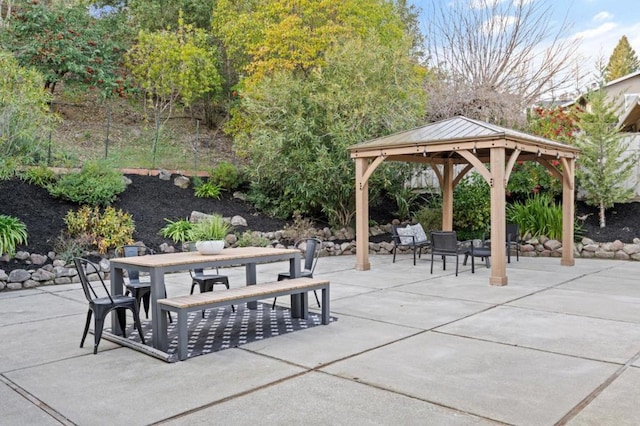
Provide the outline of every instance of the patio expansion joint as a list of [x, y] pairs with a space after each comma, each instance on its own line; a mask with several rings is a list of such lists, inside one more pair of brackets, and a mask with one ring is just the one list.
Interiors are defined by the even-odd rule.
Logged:
[[638, 360], [640, 359], [640, 353], [639, 351], [595, 389], [561, 418], [554, 426], [564, 426], [574, 418], [616, 380]]
[[[305, 375], [313, 370], [307, 370], [294, 374], [290, 375], [268, 383], [240, 392], [228, 396], [220, 399], [182, 412], [155, 422], [150, 424], [150, 426], [164, 424], [168, 422], [182, 418], [198, 412], [224, 403], [271, 387], [279, 384]], [[255, 354], [262, 355], [255, 352], [251, 352]]]
[[489, 417], [468, 411], [436, 401], [418, 397], [414, 395], [368, 382], [360, 380], [359, 378], [349, 378], [338, 376], [325, 372], [320, 372], [330, 376], [349, 381], [373, 388], [418, 401], [423, 402], [450, 410], [459, 413], [487, 420], [499, 425], [511, 425], [511, 424]]
[[5, 373], [0, 373], [0, 381], [6, 385], [12, 390], [42, 411], [43, 411], [61, 424], [70, 426], [75, 425], [75, 423], [33, 395], [5, 376]]

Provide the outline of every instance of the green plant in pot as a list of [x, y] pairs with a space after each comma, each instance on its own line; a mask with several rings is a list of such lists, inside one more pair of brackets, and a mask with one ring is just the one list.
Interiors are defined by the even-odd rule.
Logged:
[[196, 250], [202, 254], [215, 254], [219, 253], [223, 250], [225, 243], [225, 238], [231, 229], [231, 226], [224, 220], [222, 216], [217, 214], [195, 223], [189, 232], [189, 241], [196, 241]]

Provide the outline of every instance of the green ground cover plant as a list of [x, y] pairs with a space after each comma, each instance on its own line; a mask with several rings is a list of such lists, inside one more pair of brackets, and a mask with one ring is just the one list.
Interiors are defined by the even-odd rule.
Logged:
[[108, 206], [116, 199], [117, 195], [123, 192], [126, 187], [122, 172], [112, 167], [104, 162], [89, 162], [84, 166], [80, 172], [73, 172], [63, 176], [53, 184], [48, 186], [49, 193], [55, 197], [66, 199], [79, 204], [86, 204], [92, 206]]
[[28, 234], [26, 225], [16, 217], [5, 215], [0, 215], [0, 255], [5, 254], [14, 255], [17, 244], [26, 244], [27, 242]]

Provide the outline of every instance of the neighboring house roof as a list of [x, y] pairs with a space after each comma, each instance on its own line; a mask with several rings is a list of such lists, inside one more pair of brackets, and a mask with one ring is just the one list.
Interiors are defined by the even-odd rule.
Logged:
[[634, 104], [630, 106], [624, 114], [620, 118], [620, 127], [623, 131], [632, 132], [638, 132], [637, 123], [640, 122], [640, 98], [638, 98]]
[[[602, 86], [602, 88], [610, 99], [617, 101], [617, 110], [620, 127], [623, 131], [630, 132], [637, 132], [640, 121], [639, 96], [635, 100], [633, 95], [640, 95], [640, 70], [611, 81]], [[585, 105], [587, 102], [584, 94], [580, 94], [575, 100], [563, 104], [561, 108], [567, 108], [575, 104]], [[627, 103], [630, 98], [631, 103]]]
[[640, 70], [635, 72], [634, 72], [618, 78], [609, 82], [602, 87], [606, 87], [618, 84], [618, 83], [623, 82], [629, 79], [633, 78], [637, 76], [640, 76]]

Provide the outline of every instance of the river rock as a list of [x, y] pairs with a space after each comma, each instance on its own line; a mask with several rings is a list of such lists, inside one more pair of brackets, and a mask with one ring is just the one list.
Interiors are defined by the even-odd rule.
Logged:
[[31, 279], [37, 281], [45, 281], [54, 280], [56, 275], [52, 272], [47, 271], [41, 268], [35, 272], [31, 275]]
[[11, 282], [17, 283], [21, 283], [29, 279], [30, 279], [31, 275], [27, 270], [21, 269], [17, 269], [10, 272], [8, 277], [8, 281]]
[[188, 188], [190, 184], [190, 179], [187, 177], [183, 176], [179, 176], [174, 179], [174, 185], [177, 186], [182, 189], [186, 189]]
[[237, 215], [232, 217], [230, 222], [232, 226], [240, 226], [247, 227], [248, 225], [247, 221], [241, 216]]
[[31, 262], [35, 265], [42, 265], [46, 263], [48, 259], [46, 256], [38, 254], [32, 253], [29, 258]]

